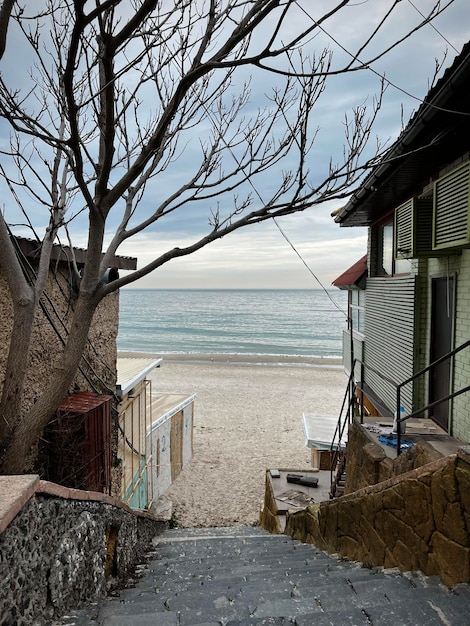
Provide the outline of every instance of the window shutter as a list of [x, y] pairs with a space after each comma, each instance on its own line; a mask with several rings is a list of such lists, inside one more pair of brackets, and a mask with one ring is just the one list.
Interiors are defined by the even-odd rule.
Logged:
[[395, 258], [402, 259], [413, 258], [414, 254], [414, 199], [410, 199], [395, 210]]
[[434, 257], [443, 254], [438, 251], [433, 250], [432, 244], [433, 202], [432, 196], [426, 197], [412, 198], [396, 209], [395, 214], [395, 259], [406, 259], [424, 257]]
[[434, 193], [433, 246], [435, 250], [468, 246], [470, 242], [469, 223], [469, 197], [470, 163], [463, 165], [442, 178], [436, 181]]

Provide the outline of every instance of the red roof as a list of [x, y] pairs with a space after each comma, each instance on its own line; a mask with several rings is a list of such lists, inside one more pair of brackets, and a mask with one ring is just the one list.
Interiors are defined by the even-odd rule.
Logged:
[[365, 255], [353, 265], [337, 278], [333, 281], [333, 285], [339, 288], [345, 288], [345, 287], [357, 285], [362, 278], [367, 275], [367, 255]]
[[64, 398], [58, 410], [62, 412], [78, 413], [80, 414], [89, 412], [112, 399], [112, 395], [102, 395], [87, 391], [81, 391]]

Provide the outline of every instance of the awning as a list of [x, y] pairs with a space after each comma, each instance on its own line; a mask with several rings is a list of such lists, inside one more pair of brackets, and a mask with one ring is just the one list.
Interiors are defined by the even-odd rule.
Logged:
[[140, 382], [146, 378], [156, 367], [159, 367], [162, 362], [161, 358], [156, 359], [152, 357], [147, 358], [133, 357], [117, 357], [117, 383], [116, 387], [118, 396], [121, 398]]
[[[329, 450], [333, 442], [338, 422], [338, 415], [308, 414], [304, 413], [302, 417], [302, 422], [306, 440], [305, 445], [309, 448], [319, 450]], [[346, 441], [341, 442], [341, 448], [345, 448]], [[344, 438], [347, 439], [347, 431]]]
[[361, 259], [354, 264], [333, 281], [333, 286], [343, 289], [350, 287], [357, 286], [362, 279], [367, 276], [367, 255], [364, 255]]

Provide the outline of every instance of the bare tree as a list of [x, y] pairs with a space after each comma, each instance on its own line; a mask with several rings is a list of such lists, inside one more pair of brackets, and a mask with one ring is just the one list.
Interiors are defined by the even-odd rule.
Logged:
[[[381, 89], [368, 110], [361, 104], [345, 118], [346, 139], [343, 160], [330, 163], [327, 175], [321, 181], [308, 167], [309, 156], [318, 129], [314, 122], [314, 108], [331, 75], [360, 71], [391, 49], [385, 49], [364, 60], [366, 46], [378, 38], [397, 1], [344, 67], [333, 67], [332, 54], [325, 48], [310, 56], [304, 50], [312, 47], [312, 38], [349, 3], [345, 0], [330, 5], [327, 13], [314, 19], [307, 14], [312, 4], [298, 0], [157, 0], [44, 0], [41, 11], [3, 1], [0, 11], [0, 57], [8, 48], [7, 33], [23, 40], [21, 50], [30, 60], [30, 74], [19, 84], [0, 76], [0, 115], [10, 128], [10, 143], [1, 152], [0, 173], [16, 199], [26, 190], [36, 212], [41, 206], [48, 224], [40, 238], [39, 272], [33, 284], [26, 279], [12, 244], [8, 213], [0, 216], [0, 267], [7, 280], [13, 302], [14, 320], [0, 406], [0, 442], [4, 474], [25, 471], [28, 453], [70, 387], [78, 368], [96, 306], [107, 294], [141, 278], [174, 258], [188, 255], [242, 227], [305, 210], [328, 199], [345, 197], [363, 171], [362, 155], [381, 103]], [[34, 315], [45, 284], [53, 245], [61, 234], [71, 242], [74, 225], [87, 217], [87, 251], [83, 277], [74, 269], [79, 289], [73, 304], [74, 314], [65, 346], [36, 403], [25, 412], [22, 399]], [[171, 219], [183, 219], [186, 214], [207, 216], [206, 231], [195, 236], [192, 244], [159, 253], [149, 264], [107, 285], [101, 280], [110, 260], [128, 239]], [[253, 108], [250, 81], [272, 83], [262, 108]], [[444, 8], [438, 2], [429, 15], [407, 35], [437, 16]], [[256, 188], [269, 174], [269, 197], [261, 198]], [[33, 227], [31, 211], [18, 201], [27, 223]]]

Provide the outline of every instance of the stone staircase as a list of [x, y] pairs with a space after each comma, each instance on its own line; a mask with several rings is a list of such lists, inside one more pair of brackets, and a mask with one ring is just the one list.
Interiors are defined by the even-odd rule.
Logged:
[[283, 535], [271, 535], [256, 527], [232, 527], [228, 528], [185, 529], [167, 530], [155, 540], [156, 546], [147, 563], [141, 569], [135, 586], [122, 590], [118, 597], [110, 597], [98, 605], [65, 617], [59, 624], [80, 626], [254, 626], [261, 625], [280, 626], [286, 624], [324, 626], [463, 626], [469, 624], [470, 590], [466, 584], [449, 591], [435, 579], [416, 574], [403, 575], [394, 570], [371, 569], [321, 552], [311, 545], [303, 544]]
[[337, 466], [330, 489], [329, 495], [331, 499], [335, 498], [340, 497], [344, 494], [344, 489], [346, 481], [346, 453], [344, 453], [339, 460]]

